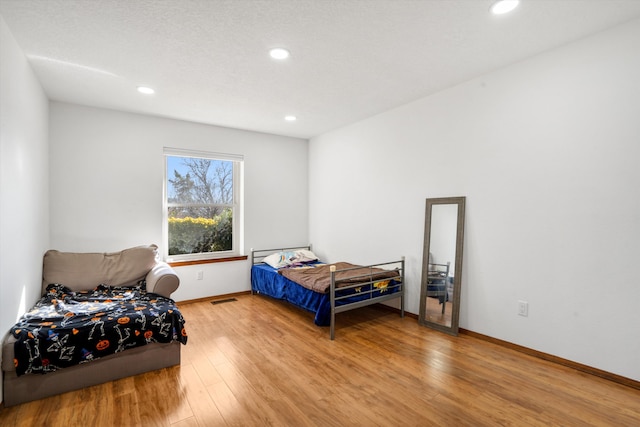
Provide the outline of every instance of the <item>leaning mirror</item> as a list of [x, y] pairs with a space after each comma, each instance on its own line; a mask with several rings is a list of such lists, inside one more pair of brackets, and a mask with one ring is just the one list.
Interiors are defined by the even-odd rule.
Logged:
[[463, 248], [465, 208], [465, 197], [451, 197], [447, 198], [426, 198], [425, 230], [422, 271], [419, 320], [420, 324], [454, 335], [458, 335]]

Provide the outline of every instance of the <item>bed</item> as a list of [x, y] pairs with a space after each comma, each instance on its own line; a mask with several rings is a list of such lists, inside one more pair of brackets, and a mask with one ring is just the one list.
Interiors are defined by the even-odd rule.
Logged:
[[335, 339], [335, 314], [374, 304], [396, 299], [400, 299], [400, 315], [404, 318], [404, 276], [405, 272], [404, 259], [369, 265], [356, 265], [345, 262], [325, 264], [314, 255], [310, 246], [271, 249], [251, 250], [251, 294], [260, 294], [286, 301], [315, 314], [314, 323], [319, 326], [330, 326], [330, 340]]

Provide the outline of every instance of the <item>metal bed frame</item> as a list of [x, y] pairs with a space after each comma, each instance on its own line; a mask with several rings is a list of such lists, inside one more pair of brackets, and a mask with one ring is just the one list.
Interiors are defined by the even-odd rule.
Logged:
[[[400, 260], [336, 270], [335, 266], [330, 267], [331, 275], [330, 290], [330, 339], [335, 340], [335, 314], [340, 313], [394, 299], [400, 298], [400, 316], [404, 318], [405, 270], [405, 258], [401, 256]], [[302, 249], [311, 250], [311, 245], [293, 247], [257, 250], [251, 249], [251, 266], [263, 263], [263, 259], [276, 252], [292, 251]], [[341, 291], [368, 286], [368, 290], [364, 290], [358, 295], [369, 295], [358, 301], [337, 305], [342, 301], [353, 296], [353, 294], [343, 295], [336, 295], [336, 289]], [[382, 268], [397, 265], [395, 269], [386, 269], [397, 272], [397, 276], [378, 279], [374, 279], [373, 268]], [[368, 267], [371, 271], [367, 274], [357, 274], [341, 279], [337, 279], [335, 274]], [[377, 296], [373, 294], [380, 291], [373, 285], [391, 280], [395, 283], [387, 285], [387, 289], [396, 291]], [[349, 282], [349, 285], [339, 286], [342, 282]], [[357, 283], [351, 283], [355, 279], [362, 280]], [[251, 293], [255, 293], [252, 284]]]

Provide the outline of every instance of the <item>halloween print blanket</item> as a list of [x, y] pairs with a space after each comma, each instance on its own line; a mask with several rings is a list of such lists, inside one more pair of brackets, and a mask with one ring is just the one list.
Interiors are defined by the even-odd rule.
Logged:
[[136, 287], [113, 287], [102, 285], [91, 291], [73, 291], [60, 284], [48, 285], [46, 293], [36, 305], [20, 319], [10, 331], [17, 340], [14, 347], [16, 372], [18, 376], [29, 373], [44, 373], [96, 359], [134, 347], [154, 342], [168, 343], [174, 340], [186, 344], [187, 336], [184, 326], [185, 322], [173, 300], [144, 290], [147, 284], [141, 280]]

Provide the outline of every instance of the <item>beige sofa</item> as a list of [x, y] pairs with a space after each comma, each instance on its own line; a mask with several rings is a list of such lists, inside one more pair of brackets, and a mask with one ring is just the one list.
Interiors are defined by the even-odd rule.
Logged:
[[[176, 341], [169, 343], [152, 343], [98, 359], [89, 363], [85, 363], [45, 374], [28, 374], [17, 377], [13, 361], [15, 339], [8, 332], [3, 339], [2, 348], [3, 393], [5, 407], [102, 383], [145, 372], [180, 364], [180, 343]], [[136, 285], [140, 279], [146, 279], [147, 291], [169, 297], [179, 287], [179, 278], [168, 264], [157, 261], [157, 245], [135, 247], [112, 253], [72, 253], [50, 250], [44, 255], [42, 293], [50, 283], [62, 284], [75, 291], [94, 289], [99, 283], [114, 286], [129, 286]]]

